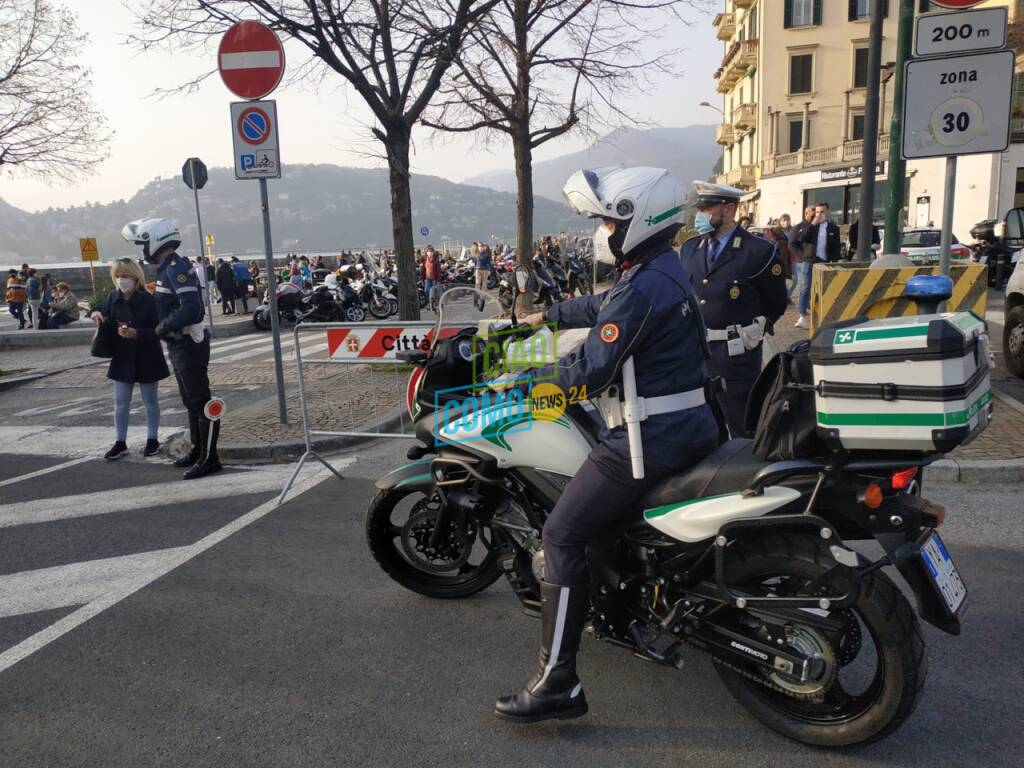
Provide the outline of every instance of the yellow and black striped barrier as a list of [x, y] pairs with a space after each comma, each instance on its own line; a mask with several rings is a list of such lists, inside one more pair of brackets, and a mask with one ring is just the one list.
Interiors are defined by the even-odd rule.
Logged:
[[[814, 265], [811, 290], [810, 327], [812, 333], [823, 325], [860, 316], [876, 319], [916, 314], [917, 309], [915, 301], [902, 298], [907, 281], [914, 276], [939, 274], [938, 266], [915, 266], [884, 268], [870, 268], [853, 263], [850, 267], [832, 264]], [[947, 304], [949, 311], [970, 311], [984, 319], [987, 296], [987, 267], [983, 265], [962, 264], [950, 266], [950, 274], [954, 283], [953, 295]]]

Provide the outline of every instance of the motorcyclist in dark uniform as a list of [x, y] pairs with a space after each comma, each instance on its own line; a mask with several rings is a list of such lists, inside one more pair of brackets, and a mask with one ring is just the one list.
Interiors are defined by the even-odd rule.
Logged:
[[[622, 385], [625, 369], [635, 368], [636, 393], [644, 400], [648, 418], [641, 423], [644, 478], [636, 480], [631, 460], [630, 441], [624, 426], [602, 430], [598, 443], [560, 497], [543, 527], [544, 577], [541, 587], [543, 627], [538, 671], [521, 692], [497, 699], [495, 715], [518, 723], [577, 717], [587, 713], [587, 704], [574, 664], [590, 602], [585, 546], [620, 521], [639, 510], [638, 500], [658, 481], [700, 461], [717, 446], [719, 429], [704, 396], [704, 331], [694, 297], [671, 243], [683, 220], [684, 185], [665, 170], [650, 168], [610, 168], [574, 173], [563, 191], [574, 211], [603, 221], [594, 238], [595, 257], [623, 268], [620, 280], [607, 292], [560, 303], [525, 319], [531, 326], [546, 320], [559, 328], [592, 328], [583, 346], [550, 366], [531, 372], [533, 382], [554, 382], [564, 393], [585, 391], [592, 402], [612, 385]], [[620, 400], [605, 400], [605, 408], [621, 408]]]
[[698, 298], [701, 312], [708, 330], [708, 344], [711, 354], [707, 369], [710, 375], [723, 378], [726, 385], [723, 407], [731, 435], [735, 437], [746, 437], [744, 422], [747, 401], [755, 380], [761, 371], [763, 359], [762, 337], [773, 332], [773, 325], [784, 313], [788, 303], [784, 273], [775, 243], [751, 234], [736, 223], [736, 209], [743, 191], [734, 187], [695, 181], [693, 186], [697, 196], [697, 214], [695, 225], [699, 235], [686, 241], [681, 248], [681, 263]]
[[144, 261], [157, 266], [155, 296], [159, 323], [155, 330], [157, 336], [166, 342], [181, 397], [188, 413], [191, 449], [188, 455], [174, 462], [176, 467], [190, 467], [183, 475], [183, 479], [197, 479], [221, 470], [217, 449], [220, 422], [209, 418], [205, 410], [211, 398], [208, 376], [210, 349], [209, 334], [203, 325], [204, 309], [199, 281], [189, 260], [175, 253], [182, 240], [174, 221], [163, 218], [150, 218], [129, 223], [122, 229], [122, 236], [128, 241], [142, 246]]

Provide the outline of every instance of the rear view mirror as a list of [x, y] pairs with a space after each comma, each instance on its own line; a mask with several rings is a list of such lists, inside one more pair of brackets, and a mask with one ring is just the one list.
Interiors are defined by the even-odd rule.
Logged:
[[1019, 248], [1024, 246], [1024, 208], [1014, 208], [1009, 211], [1006, 216], [1004, 241], [1006, 246]]

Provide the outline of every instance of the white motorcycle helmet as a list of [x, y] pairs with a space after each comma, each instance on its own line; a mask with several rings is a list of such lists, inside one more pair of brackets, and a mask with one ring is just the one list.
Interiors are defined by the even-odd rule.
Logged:
[[124, 225], [121, 234], [126, 241], [142, 246], [144, 260], [153, 263], [157, 261], [157, 255], [160, 250], [168, 246], [176, 249], [181, 243], [181, 237], [177, 226], [172, 220], [164, 218], [151, 218], [137, 220]]
[[612, 219], [618, 222], [615, 233], [610, 233], [606, 227], [600, 226], [594, 236], [594, 255], [599, 261], [614, 264], [626, 258], [638, 248], [657, 236], [663, 239], [674, 235], [683, 224], [685, 189], [681, 181], [664, 169], [644, 167], [607, 167], [591, 170], [579, 170], [570, 177], [563, 189], [565, 200], [576, 213], [591, 217]]

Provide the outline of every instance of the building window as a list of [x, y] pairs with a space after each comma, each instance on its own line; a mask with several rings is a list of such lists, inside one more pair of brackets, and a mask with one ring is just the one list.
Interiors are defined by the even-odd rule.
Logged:
[[865, 115], [862, 113], [853, 113], [851, 121], [851, 139], [855, 141], [862, 140], [864, 139]]
[[[788, 124], [788, 152], [797, 152], [803, 147], [803, 116], [799, 117], [790, 117]], [[810, 146], [810, 120], [808, 120], [808, 140], [807, 145]]]
[[[849, 9], [848, 18], [851, 21], [864, 20], [870, 20], [870, 9], [872, 0], [849, 0]], [[887, 17], [889, 12], [889, 0], [883, 0], [882, 7], [883, 17]]]
[[1016, 172], [1016, 181], [1014, 203], [1014, 207], [1024, 207], [1024, 168], [1018, 168]]
[[821, 14], [822, 4], [821, 0], [785, 0], [784, 15], [784, 28], [790, 28], [817, 25], [821, 25]]
[[854, 49], [854, 60], [853, 83], [853, 88], [866, 88], [867, 84], [868, 54], [869, 52], [867, 47], [862, 47]]
[[790, 55], [790, 75], [789, 94], [795, 94], [809, 93], [812, 91], [813, 57], [812, 53]]

